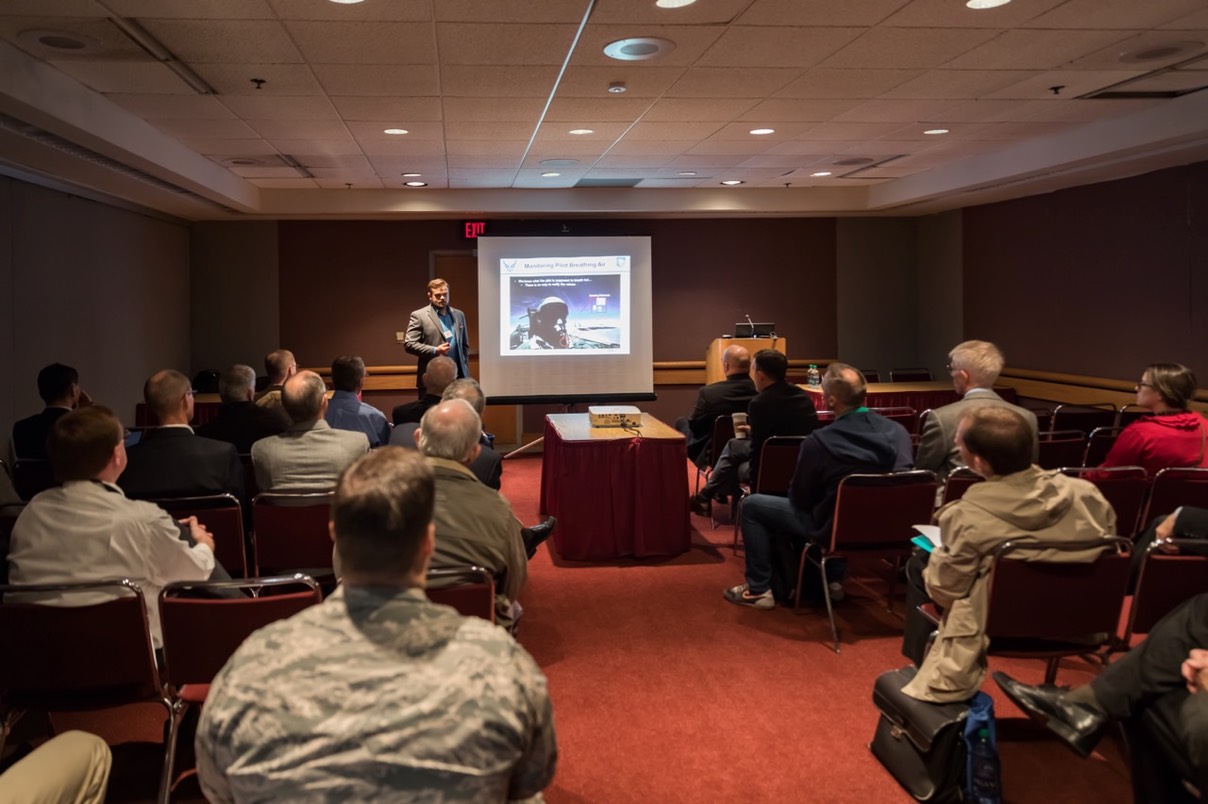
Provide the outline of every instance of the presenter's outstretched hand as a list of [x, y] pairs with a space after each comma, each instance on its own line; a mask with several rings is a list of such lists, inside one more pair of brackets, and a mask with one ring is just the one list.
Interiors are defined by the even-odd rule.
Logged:
[[446, 355], [450, 348], [450, 343], [443, 343], [436, 347], [436, 353], [439, 355]]

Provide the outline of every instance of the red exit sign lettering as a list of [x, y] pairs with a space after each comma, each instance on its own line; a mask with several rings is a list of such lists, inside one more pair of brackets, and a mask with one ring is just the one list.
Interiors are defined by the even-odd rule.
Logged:
[[485, 222], [478, 221], [480, 222], [464, 222], [464, 236], [468, 239], [474, 239], [485, 233]]

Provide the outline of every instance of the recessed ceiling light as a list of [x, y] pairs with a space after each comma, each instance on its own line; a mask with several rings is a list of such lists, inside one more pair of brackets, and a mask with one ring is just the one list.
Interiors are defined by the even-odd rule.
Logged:
[[1161, 60], [1167, 60], [1192, 54], [1203, 48], [1203, 42], [1195, 41], [1172, 41], [1160, 43], [1153, 43], [1131, 50], [1120, 53], [1118, 57], [1119, 62], [1129, 64], [1135, 64]]
[[561, 175], [559, 172], [548, 171], [550, 172], [544, 172], [540, 175], [547, 178], [558, 177]]
[[616, 60], [628, 61], [647, 60], [674, 50], [676, 46], [674, 42], [664, 39], [653, 37], [636, 37], [617, 40], [606, 45], [603, 49], [604, 54]]
[[770, 128], [758, 128], [749, 131], [749, 134], [754, 135], [768, 135], [774, 133], [775, 130]]
[[966, 5], [970, 9], [978, 10], [994, 8], [1008, 4], [1012, 0], [967, 0]]
[[694, 4], [697, 0], [656, 0], [655, 6], [662, 8], [678, 8], [688, 6]]
[[679, 176], [688, 177], [696, 176], [698, 172], [692, 171], [683, 171], [678, 173]]
[[627, 88], [624, 82], [617, 81], [609, 84], [607, 91], [612, 94], [622, 94], [626, 92]]
[[405, 186], [412, 187], [426, 187], [428, 183], [420, 181], [409, 181], [405, 183]]
[[832, 173], [828, 171], [818, 171], [820, 172], [815, 172], [810, 175], [816, 177], [827, 177], [832, 175]]
[[405, 172], [400, 175], [405, 178], [416, 178], [422, 176], [422, 173], [416, 172]]
[[388, 128], [383, 131], [384, 134], [391, 135], [404, 135], [409, 133], [409, 131], [405, 129], [399, 128]]
[[107, 48], [101, 41], [73, 32], [57, 30], [33, 29], [20, 31], [17, 37], [18, 41], [35, 48], [43, 48], [62, 53], [66, 52], [75, 55], [90, 55], [104, 52]]
[[364, 1], [362, 0], [330, 0], [330, 2], [341, 4], [356, 4]]
[[590, 129], [571, 129], [568, 133], [572, 135], [586, 135], [595, 134], [594, 130]]
[[719, 183], [728, 186], [734, 186], [739, 185], [745, 183], [740, 180], [724, 180]]
[[551, 159], [540, 160], [540, 164], [549, 168], [572, 167], [580, 163], [579, 161], [574, 159], [560, 158], [553, 158]]
[[941, 135], [949, 133], [950, 131], [949, 129], [941, 128], [935, 128], [933, 129], [929, 129], [922, 132], [926, 135]]

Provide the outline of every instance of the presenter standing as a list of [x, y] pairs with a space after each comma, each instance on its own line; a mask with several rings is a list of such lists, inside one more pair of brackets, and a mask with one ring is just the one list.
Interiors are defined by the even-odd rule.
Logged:
[[405, 351], [419, 358], [416, 376], [417, 389], [420, 397], [424, 397], [423, 375], [430, 360], [438, 356], [448, 356], [457, 365], [457, 378], [470, 378], [468, 362], [469, 348], [465, 314], [450, 305], [450, 291], [448, 283], [444, 279], [436, 278], [428, 282], [427, 293], [430, 304], [411, 313], [404, 340]]

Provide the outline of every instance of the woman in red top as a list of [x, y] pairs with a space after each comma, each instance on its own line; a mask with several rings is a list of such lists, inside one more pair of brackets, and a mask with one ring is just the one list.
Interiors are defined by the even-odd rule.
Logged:
[[1189, 401], [1194, 397], [1197, 387], [1195, 375], [1181, 364], [1161, 363], [1148, 366], [1136, 387], [1137, 405], [1150, 411], [1123, 430], [1104, 461], [1103, 466], [1143, 466], [1151, 476], [1167, 467], [1208, 467], [1206, 452], [1208, 441], [1204, 417], [1188, 408]]

